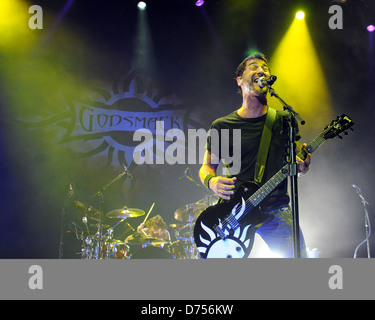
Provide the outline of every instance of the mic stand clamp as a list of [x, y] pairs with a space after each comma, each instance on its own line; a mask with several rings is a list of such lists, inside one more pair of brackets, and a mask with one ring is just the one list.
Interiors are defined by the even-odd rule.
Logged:
[[276, 97], [283, 105], [283, 110], [289, 112], [288, 140], [289, 148], [289, 172], [291, 188], [291, 203], [293, 227], [294, 258], [301, 258], [300, 233], [299, 221], [298, 198], [298, 184], [297, 182], [298, 174], [296, 156], [296, 134], [297, 124], [296, 119], [298, 119], [303, 126], [305, 122], [297, 112], [282, 99], [280, 97], [270, 85], [268, 87], [270, 95]]

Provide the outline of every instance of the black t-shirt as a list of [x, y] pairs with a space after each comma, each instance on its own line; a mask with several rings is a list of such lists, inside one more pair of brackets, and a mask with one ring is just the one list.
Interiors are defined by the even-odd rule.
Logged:
[[[266, 115], [256, 118], [242, 118], [235, 111], [230, 114], [214, 121], [211, 126], [207, 141], [207, 150], [211, 153], [215, 154], [219, 159], [228, 165], [227, 174], [223, 172], [217, 172], [218, 175], [225, 175], [229, 177], [237, 177], [236, 186], [248, 181], [254, 181], [254, 171], [262, 134], [266, 119]], [[285, 165], [286, 156], [288, 131], [284, 127], [283, 117], [288, 115], [283, 111], [277, 110], [276, 117], [273, 126], [272, 135], [265, 170], [261, 184], [266, 182]], [[266, 211], [280, 207], [289, 203], [289, 197], [287, 193], [287, 178], [260, 204]], [[300, 135], [297, 127], [296, 140], [300, 140]]]

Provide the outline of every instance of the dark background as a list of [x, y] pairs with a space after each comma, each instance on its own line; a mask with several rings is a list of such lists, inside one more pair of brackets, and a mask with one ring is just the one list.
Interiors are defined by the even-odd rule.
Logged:
[[[374, 95], [373, 77], [374, 54], [370, 51], [369, 34], [364, 27], [375, 22], [375, 4], [373, 0], [351, 1], [277, 1], [273, 0], [241, 1], [207, 0], [203, 9], [195, 6], [193, 0], [150, 0], [146, 11], [151, 43], [145, 70], [155, 84], [165, 96], [174, 97], [191, 108], [190, 118], [206, 130], [213, 120], [230, 112], [240, 106], [241, 98], [236, 92], [234, 71], [251, 46], [271, 56], [290, 24], [297, 9], [301, 8], [308, 12], [308, 25], [329, 87], [335, 114], [348, 114], [355, 121], [355, 131], [342, 141], [328, 142], [314, 155], [312, 167], [308, 175], [299, 180], [300, 221], [309, 248], [318, 248], [322, 257], [352, 257], [355, 247], [365, 238], [363, 205], [352, 184], [360, 186], [369, 206], [370, 220], [374, 220], [372, 195], [375, 190], [373, 175]], [[81, 158], [70, 148], [60, 143], [59, 128], [43, 127], [30, 129], [14, 119], [41, 119], [66, 110], [68, 101], [83, 99], [87, 94], [86, 89], [119, 81], [135, 66], [134, 59], [137, 37], [138, 9], [134, 0], [86, 1], [75, 1], [58, 24], [54, 24], [66, 1], [36, 1], [28, 4], [39, 4], [44, 10], [44, 30], [25, 31], [24, 37], [19, 38], [20, 45], [32, 36], [36, 38], [32, 53], [15, 53], [2, 49], [1, 76], [0, 171], [1, 183], [0, 258], [58, 258], [62, 212], [70, 184], [74, 182], [75, 192], [66, 207], [66, 225], [73, 221], [81, 225], [81, 215], [71, 205], [71, 201], [78, 200], [97, 208], [101, 206], [99, 198], [91, 196], [121, 172], [121, 167], [107, 165], [106, 159]], [[205, 190], [184, 177], [184, 169], [189, 166], [189, 176], [197, 182], [199, 165], [132, 166], [133, 181], [123, 179], [115, 183], [105, 193], [103, 212], [127, 206], [141, 209], [147, 212], [154, 202], [155, 206], [151, 216], [160, 213], [168, 224], [175, 223], [173, 215], [178, 208], [201, 199], [206, 195]], [[328, 26], [328, 9], [333, 3], [342, 6], [344, 13], [344, 29], [332, 31]], [[72, 233], [65, 233], [64, 258], [78, 258], [81, 244]], [[308, 124], [301, 129], [306, 141], [318, 133], [309, 131]], [[120, 240], [126, 236], [126, 229], [118, 228], [115, 233]], [[133, 218], [128, 221], [135, 228], [144, 218]], [[366, 257], [364, 245], [357, 254], [361, 257]], [[294, 106], [302, 115], [304, 106]]]

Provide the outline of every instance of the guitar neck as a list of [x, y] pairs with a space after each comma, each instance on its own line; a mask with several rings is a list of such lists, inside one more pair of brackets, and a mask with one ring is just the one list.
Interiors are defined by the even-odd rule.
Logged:
[[[323, 143], [327, 140], [324, 137], [325, 132], [324, 132], [319, 135], [313, 140], [310, 143], [306, 148], [307, 151], [311, 154]], [[297, 156], [302, 159], [305, 160], [307, 155], [307, 153], [304, 148]]]
[[[254, 207], [258, 206], [276, 187], [288, 177], [289, 173], [289, 164], [287, 164], [281, 169], [270, 179], [260, 188], [249, 198], [245, 201], [249, 203]], [[310, 142], [310, 144], [306, 148], [309, 153], [313, 153], [322, 143], [326, 141], [324, 137], [325, 132], [323, 132]], [[308, 153], [304, 150], [300, 150], [302, 151], [296, 156], [304, 160]]]

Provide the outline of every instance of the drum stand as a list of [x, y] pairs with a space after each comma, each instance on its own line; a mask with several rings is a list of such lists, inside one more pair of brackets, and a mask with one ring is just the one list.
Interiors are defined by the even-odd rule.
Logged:
[[64, 236], [65, 225], [66, 221], [66, 209], [68, 205], [68, 200], [73, 196], [74, 192], [74, 185], [71, 183], [69, 187], [69, 191], [66, 198], [62, 209], [61, 220], [60, 242], [59, 245], [59, 259], [62, 259], [63, 257]]
[[99, 224], [98, 222], [97, 238], [98, 240], [96, 248], [96, 252], [95, 256], [97, 260], [101, 258], [102, 246], [102, 220], [104, 212], [103, 210], [104, 208], [104, 193], [108, 187], [112, 185], [112, 184], [120, 179], [125, 175], [125, 176], [130, 178], [132, 177], [127, 168], [124, 165], [124, 172], [123, 172], [116, 177], [101, 189], [95, 193], [92, 197], [99, 196], [101, 200], [100, 205]]

